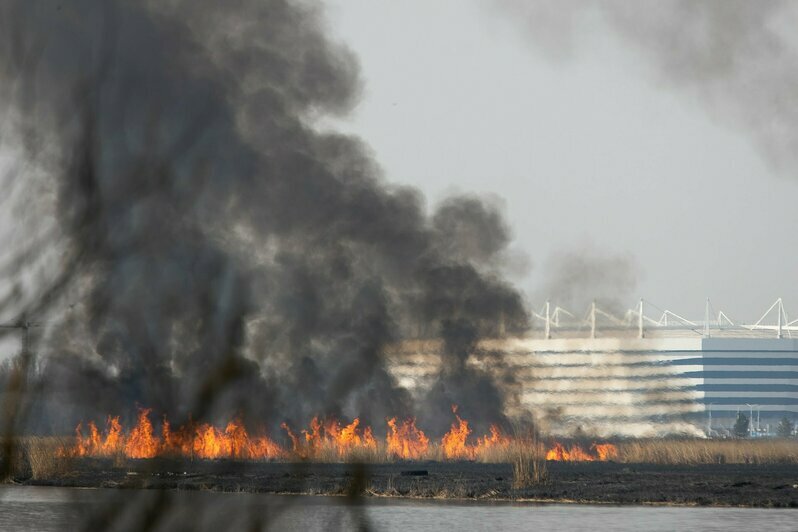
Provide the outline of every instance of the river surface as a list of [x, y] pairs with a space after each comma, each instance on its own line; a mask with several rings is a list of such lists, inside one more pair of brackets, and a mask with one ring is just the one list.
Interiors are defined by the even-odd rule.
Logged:
[[798, 530], [798, 510], [632, 506], [450, 502], [391, 499], [369, 499], [354, 507], [343, 497], [287, 496], [220, 492], [88, 489], [16, 486], [1, 486], [0, 491], [0, 531], [121, 530], [147, 528], [153, 530], [225, 530], [260, 529], [286, 531], [325, 530], [351, 530], [362, 524], [373, 530], [401, 531], [434, 530], [483, 530], [495, 532], [506, 530], [644, 531], [703, 530], [731, 531], [736, 530]]

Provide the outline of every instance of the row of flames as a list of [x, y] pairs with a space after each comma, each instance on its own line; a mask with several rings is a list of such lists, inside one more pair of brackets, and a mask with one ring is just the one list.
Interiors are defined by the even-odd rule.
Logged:
[[[191, 422], [175, 430], [165, 418], [161, 425], [161, 437], [157, 436], [149, 416], [152, 410], [140, 408], [136, 425], [125, 434], [118, 417], [107, 417], [105, 430], [101, 432], [94, 422], [89, 422], [87, 434], [80, 423], [76, 429], [76, 440], [73, 446], [62, 450], [63, 456], [90, 457], [110, 457], [123, 456], [135, 459], [175, 456], [205, 459], [265, 460], [295, 458], [307, 459], [322, 458], [343, 458], [360, 454], [363, 458], [376, 457], [379, 449], [370, 426], [361, 426], [358, 418], [345, 425], [336, 419], [322, 420], [314, 417], [308, 428], [297, 434], [285, 422], [281, 426], [286, 432], [291, 443], [290, 450], [264, 435], [250, 435], [240, 420], [230, 421], [223, 430], [206, 423]], [[440, 441], [439, 448], [443, 458], [451, 460], [475, 460], [485, 456], [489, 451], [507, 449], [518, 440], [503, 434], [497, 426], [490, 426], [490, 434], [477, 438], [475, 443], [468, 442], [472, 432], [467, 421], [461, 418], [453, 407], [456, 420]], [[416, 426], [414, 418], [401, 421], [391, 417], [387, 422], [385, 453], [390, 458], [413, 460], [429, 458], [432, 450], [429, 438]], [[570, 461], [603, 461], [617, 459], [617, 448], [610, 443], [594, 444], [586, 451], [577, 444], [567, 448], [556, 442], [546, 455], [547, 460]]]

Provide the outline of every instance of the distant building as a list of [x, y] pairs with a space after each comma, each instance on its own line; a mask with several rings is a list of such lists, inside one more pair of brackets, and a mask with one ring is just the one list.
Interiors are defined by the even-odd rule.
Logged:
[[[717, 321], [692, 322], [666, 311], [658, 321], [632, 310], [623, 318], [616, 318], [593, 307], [585, 320], [563, 320], [561, 315], [537, 314], [538, 321], [546, 321], [524, 338], [482, 341], [469, 363], [492, 370], [509, 372], [516, 380], [522, 405], [535, 413], [551, 432], [570, 432], [578, 427], [591, 434], [639, 436], [683, 433], [697, 435], [725, 433], [730, 429], [739, 410], [752, 417], [751, 429], [753, 434], [774, 430], [781, 417], [798, 418], [798, 328], [784, 316], [781, 301], [773, 304], [780, 316], [776, 325], [763, 325], [763, 320], [752, 326], [735, 325], [721, 314]], [[406, 342], [393, 356], [392, 373], [410, 389], [427, 386], [439, 369], [439, 342]]]

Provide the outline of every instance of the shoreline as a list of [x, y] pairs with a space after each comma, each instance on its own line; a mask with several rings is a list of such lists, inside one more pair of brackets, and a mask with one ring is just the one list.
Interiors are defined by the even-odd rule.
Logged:
[[[511, 506], [520, 505], [539, 506], [574, 505], [615, 507], [653, 507], [676, 508], [732, 508], [743, 509], [747, 508], [756, 509], [792, 509], [792, 507], [777, 507], [740, 505], [707, 504], [660, 502], [619, 503], [601, 501], [557, 499], [532, 499], [478, 498], [474, 499], [460, 498], [427, 497], [408, 495], [394, 495], [362, 493], [360, 502], [386, 502], [393, 501], [436, 504], [436, 503], [451, 504], [497, 506]], [[0, 487], [13, 487], [50, 488], [72, 490], [152, 490], [161, 489], [165, 491], [182, 492], [189, 492], [198, 490], [174, 489], [155, 487], [114, 487], [92, 486], [68, 486], [49, 483], [23, 482], [12, 482], [4, 484], [0, 483]], [[277, 497], [329, 498], [340, 499], [347, 499], [349, 495], [342, 493], [277, 492], [263, 491], [222, 491], [214, 489], [200, 490], [207, 493], [263, 495]]]
[[13, 479], [20, 485], [84, 488], [147, 489], [257, 493], [292, 496], [351, 496], [356, 492], [364, 500], [397, 500], [527, 504], [564, 504], [707, 507], [798, 508], [798, 464], [720, 464], [685, 466], [605, 462], [547, 463], [549, 478], [546, 482], [513, 489], [512, 465], [468, 462], [404, 462], [373, 464], [204, 461], [187, 462], [172, 460], [129, 460], [123, 465], [100, 459], [79, 459], [65, 473], [36, 479], [20, 477]]

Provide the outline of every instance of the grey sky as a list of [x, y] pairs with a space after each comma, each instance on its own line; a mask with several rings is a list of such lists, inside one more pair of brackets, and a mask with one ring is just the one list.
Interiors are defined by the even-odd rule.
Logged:
[[658, 81], [651, 73], [650, 56], [638, 52], [606, 25], [586, 23], [578, 37], [586, 42], [566, 62], [540, 52], [511, 12], [482, 1], [420, 1], [328, 0], [329, 28], [359, 56], [365, 85], [362, 101], [351, 115], [328, 125], [362, 136], [372, 147], [389, 180], [419, 186], [433, 203], [453, 191], [499, 195], [514, 233], [516, 248], [526, 253], [534, 264], [529, 274], [516, 278], [535, 304], [542, 301], [547, 272], [555, 268], [552, 257], [584, 250], [612, 265], [617, 257], [630, 259], [637, 267], [628, 292], [621, 295], [628, 307], [640, 296], [678, 313], [701, 318], [706, 297], [737, 320], [755, 321], [776, 297], [784, 297], [788, 312], [798, 312], [798, 286], [795, 282], [796, 256], [791, 235], [798, 224], [798, 214], [794, 208], [798, 179], [774, 170], [742, 127], [718, 118], [698, 96]]

